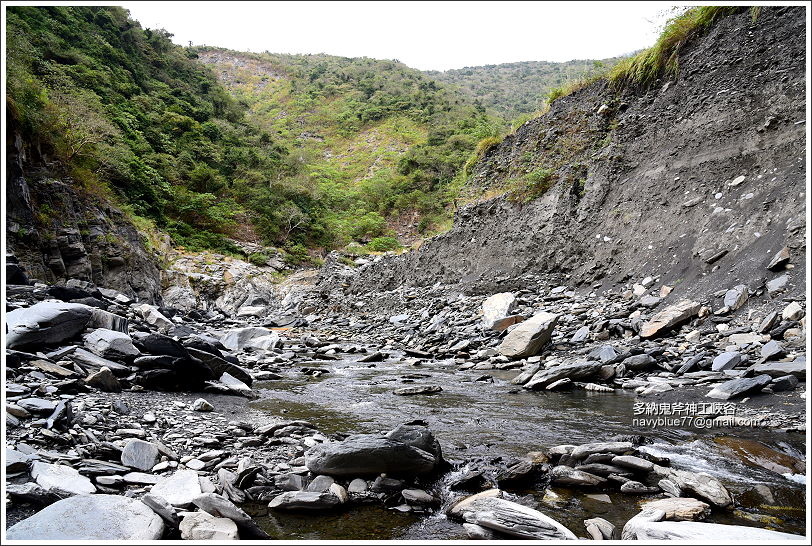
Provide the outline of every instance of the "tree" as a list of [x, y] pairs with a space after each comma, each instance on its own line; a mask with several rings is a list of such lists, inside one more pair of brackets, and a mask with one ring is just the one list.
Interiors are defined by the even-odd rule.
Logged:
[[92, 92], [67, 92], [54, 90], [50, 94], [50, 100], [48, 106], [48, 117], [51, 129], [55, 134], [56, 140], [63, 145], [64, 160], [69, 161], [89, 150], [94, 145], [119, 134], [117, 128], [100, 112], [101, 108], [97, 97]]

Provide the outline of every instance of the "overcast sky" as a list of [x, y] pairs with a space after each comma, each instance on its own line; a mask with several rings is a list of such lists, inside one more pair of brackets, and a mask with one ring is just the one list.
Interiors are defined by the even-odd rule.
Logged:
[[144, 28], [164, 28], [173, 34], [175, 43], [218, 46], [243, 51], [285, 53], [323, 53], [351, 57], [365, 56], [382, 59], [397, 59], [414, 68], [439, 70], [529, 60], [563, 61], [576, 59], [613, 57], [652, 45], [672, 2], [361, 2], [161, 2], [122, 2]]

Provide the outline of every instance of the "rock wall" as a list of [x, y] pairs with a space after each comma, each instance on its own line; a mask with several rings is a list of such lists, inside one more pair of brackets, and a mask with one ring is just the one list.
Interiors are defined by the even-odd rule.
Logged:
[[[360, 293], [406, 286], [454, 285], [467, 292], [484, 293], [526, 287], [531, 278], [548, 275], [569, 278], [572, 284], [605, 288], [649, 275], [675, 288], [680, 297], [745, 283], [754, 291], [778, 275], [789, 274], [785, 289], [792, 294], [805, 293], [805, 32], [803, 7], [763, 8], [754, 24], [748, 12], [722, 19], [706, 35], [682, 46], [676, 79], [659, 82], [642, 95], [628, 90], [618, 94], [601, 81], [553, 103], [550, 112], [523, 125], [477, 163], [470, 184], [473, 191], [503, 187], [540, 168], [551, 168], [558, 183], [539, 198], [522, 203], [503, 196], [459, 208], [451, 231], [427, 241], [419, 250], [364, 266], [352, 279], [340, 278], [346, 292]], [[774, 273], [765, 268], [783, 247], [789, 247], [791, 271]]]

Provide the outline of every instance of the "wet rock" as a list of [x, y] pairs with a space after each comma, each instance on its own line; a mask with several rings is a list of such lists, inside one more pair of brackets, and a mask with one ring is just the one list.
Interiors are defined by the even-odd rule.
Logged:
[[726, 352], [722, 353], [716, 357], [714, 359], [711, 367], [712, 371], [721, 371], [734, 368], [743, 361], [743, 355], [735, 350], [731, 352]]
[[370, 490], [377, 493], [393, 493], [404, 488], [404, 481], [399, 479], [392, 478], [387, 476], [382, 475], [377, 477], [371, 485]]
[[393, 391], [393, 394], [403, 396], [423, 394], [432, 394], [440, 392], [443, 390], [442, 387], [435, 385], [424, 385], [420, 386], [417, 386], [400, 388]]
[[649, 487], [642, 483], [637, 481], [630, 480], [622, 484], [620, 488], [621, 493], [628, 494], [650, 494], [657, 493], [661, 490], [658, 488], [653, 488]]
[[649, 321], [642, 326], [640, 333], [640, 338], [650, 338], [681, 324], [687, 321], [698, 314], [701, 306], [698, 302], [688, 300], [684, 300], [669, 307], [653, 316]]
[[298, 491], [290, 491], [277, 496], [269, 503], [268, 508], [272, 510], [299, 511], [317, 511], [330, 510], [338, 507], [342, 504], [340, 499], [335, 495], [329, 492], [325, 493]]
[[301, 475], [289, 473], [274, 476], [274, 484], [280, 489], [287, 491], [297, 491], [305, 489], [305, 480]]
[[484, 329], [491, 329], [500, 330], [505, 328], [499, 328], [501, 322], [509, 316], [514, 309], [516, 299], [514, 295], [509, 292], [493, 294], [482, 303], [482, 325]]
[[306, 486], [305, 490], [311, 492], [325, 492], [329, 491], [330, 487], [335, 481], [331, 476], [321, 475], [316, 477]]
[[214, 410], [214, 406], [203, 398], [198, 398], [193, 402], [192, 407], [193, 411], [204, 412], [210, 412]]
[[463, 500], [452, 507], [450, 514], [460, 518], [467, 522], [511, 536], [532, 539], [552, 540], [573, 539], [577, 538], [571, 531], [561, 524], [548, 516], [538, 511], [495, 496], [475, 496]]
[[440, 460], [439, 446], [430, 431], [424, 427], [399, 427], [386, 436], [370, 435], [353, 435], [340, 442], [327, 442], [315, 446], [306, 452], [305, 463], [308, 469], [315, 474], [324, 474], [334, 476], [355, 476], [369, 474], [419, 475], [431, 472]]
[[622, 535], [622, 540], [680, 540], [694, 542], [724, 541], [729, 542], [741, 541], [751, 543], [766, 541], [804, 540], [803, 536], [752, 527], [688, 521], [660, 521], [665, 517], [665, 512], [656, 510], [646, 510], [629, 520], [624, 527]]
[[675, 521], [692, 521], [701, 520], [710, 514], [710, 506], [706, 503], [690, 497], [671, 498], [661, 499], [644, 503], [641, 505], [643, 510], [651, 509], [665, 512], [665, 519]]
[[364, 493], [367, 489], [367, 483], [365, 480], [358, 478], [354, 478], [350, 483], [348, 487], [348, 493]]
[[98, 328], [85, 337], [85, 345], [90, 351], [99, 356], [112, 359], [133, 358], [140, 355], [140, 351], [135, 347], [130, 336], [125, 333], [102, 328]]
[[550, 483], [569, 486], [597, 486], [605, 483], [606, 479], [596, 475], [574, 469], [568, 466], [560, 465], [552, 468], [549, 474]]
[[58, 465], [34, 461], [31, 466], [31, 475], [35, 482], [47, 492], [62, 497], [91, 494], [96, 492], [96, 488], [88, 478], [78, 473], [78, 471], [70, 467], [62, 465]]
[[617, 540], [617, 530], [613, 524], [602, 518], [592, 518], [590, 519], [584, 520], [584, 525], [587, 532], [593, 540]]
[[760, 390], [769, 384], [772, 378], [768, 374], [764, 374], [751, 378], [737, 378], [718, 385], [706, 394], [707, 397], [723, 400], [728, 400], [751, 392]]
[[558, 315], [545, 312], [540, 312], [517, 326], [507, 334], [497, 349], [501, 354], [510, 358], [519, 358], [536, 355], [550, 340], [553, 330], [558, 320]]
[[160, 454], [158, 448], [152, 443], [137, 439], [132, 439], [126, 445], [122, 451], [121, 456], [121, 461], [123, 465], [143, 471], [148, 471], [152, 469], [158, 461]]
[[160, 517], [141, 501], [123, 496], [98, 494], [76, 496], [58, 501], [8, 529], [6, 537], [10, 540], [98, 540], [103, 541], [120, 540], [143, 541], [161, 539], [164, 529], [164, 524]]
[[194, 499], [193, 503], [202, 510], [218, 518], [227, 518], [235, 523], [239, 531], [240, 537], [244, 539], [248, 538], [263, 539], [270, 538], [268, 534], [262, 530], [250, 516], [244, 511], [222, 496], [214, 493], [206, 493]]
[[435, 497], [420, 489], [403, 489], [401, 493], [405, 501], [410, 504], [416, 504], [418, 505], [429, 506], [437, 503], [438, 501]]
[[87, 305], [58, 302], [40, 302], [30, 307], [12, 310], [6, 314], [7, 335], [6, 340], [6, 348], [13, 348], [40, 343], [51, 344], [62, 342], [75, 336], [84, 329], [91, 318], [92, 308]]
[[583, 459], [593, 454], [600, 453], [610, 453], [622, 455], [634, 449], [634, 443], [626, 441], [618, 442], [601, 442], [585, 444], [575, 447], [569, 455], [575, 459]]
[[493, 531], [484, 527], [475, 524], [467, 523], [463, 523], [463, 527], [469, 540], [495, 540], [495, 535]]
[[697, 473], [679, 470], [655, 465], [653, 471], [658, 476], [671, 482], [678, 488], [680, 492], [688, 492], [708, 501], [712, 504], [721, 508], [729, 506], [733, 503], [732, 497], [726, 487], [717, 479], [705, 473]]
[[723, 300], [724, 304], [730, 311], [734, 311], [738, 309], [746, 303], [749, 297], [749, 292], [746, 285], [741, 284], [734, 287], [726, 292]]
[[524, 385], [524, 389], [536, 390], [543, 389], [556, 381], [567, 378], [573, 380], [586, 378], [595, 374], [599, 371], [602, 366], [602, 362], [589, 361], [579, 363], [563, 364], [540, 370]]
[[98, 371], [87, 376], [84, 381], [87, 384], [105, 392], [120, 392], [122, 388], [120, 383], [108, 366], [103, 366]]
[[652, 470], [654, 466], [652, 462], [635, 456], [627, 455], [612, 456], [611, 464], [630, 469], [633, 471], [646, 473]]
[[330, 486], [328, 491], [337, 497], [342, 504], [349, 502], [349, 495], [347, 491], [344, 487], [337, 483], [330, 484]]
[[190, 506], [193, 502], [193, 500], [202, 494], [197, 472], [193, 470], [179, 470], [170, 476], [162, 479], [151, 488], [151, 494], [162, 497], [174, 506], [185, 507]]
[[229, 519], [216, 517], [206, 512], [194, 512], [192, 513], [186, 513], [180, 523], [179, 527], [182, 539], [187, 540], [239, 540], [239, 535], [236, 523]]

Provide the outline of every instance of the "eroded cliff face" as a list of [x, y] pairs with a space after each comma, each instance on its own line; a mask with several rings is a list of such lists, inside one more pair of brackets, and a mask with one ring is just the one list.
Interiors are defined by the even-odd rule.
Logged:
[[72, 278], [92, 282], [99, 286], [114, 289], [145, 302], [161, 303], [161, 291], [158, 249], [146, 249], [144, 236], [127, 220], [122, 212], [101, 198], [84, 193], [77, 189], [69, 178], [53, 174], [59, 171], [42, 156], [32, 157], [37, 151], [27, 150], [11, 122], [7, 128], [6, 236], [8, 252], [14, 254], [30, 279], [58, 284]]
[[[475, 294], [526, 287], [543, 277], [567, 278], [572, 285], [604, 289], [645, 276], [655, 276], [681, 296], [712, 292], [744, 282], [754, 291], [776, 276], [789, 275], [786, 291], [792, 295], [805, 292], [805, 33], [803, 8], [763, 8], [755, 24], [748, 13], [725, 17], [704, 36], [682, 46], [676, 79], [660, 82], [643, 94], [616, 93], [600, 82], [554, 102], [549, 113], [525, 124], [477, 163], [470, 184], [477, 191], [503, 187], [538, 169], [551, 169], [556, 184], [539, 198], [524, 203], [504, 196], [459, 208], [452, 231], [427, 241], [419, 250], [397, 257], [390, 256], [362, 268], [352, 279], [341, 279], [345, 291], [358, 293], [407, 286], [428, 286], [441, 282]], [[765, 268], [774, 255], [787, 246], [791, 256], [789, 272], [771, 272]]]

